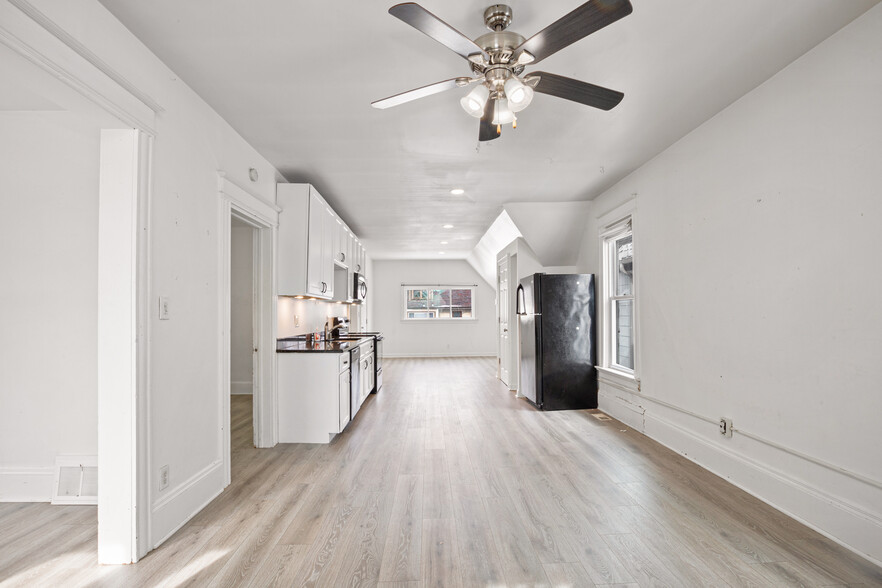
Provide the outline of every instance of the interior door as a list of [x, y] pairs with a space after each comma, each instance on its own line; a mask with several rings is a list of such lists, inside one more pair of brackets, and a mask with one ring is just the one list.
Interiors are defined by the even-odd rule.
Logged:
[[505, 385], [510, 386], [511, 353], [509, 319], [510, 310], [509, 283], [509, 270], [508, 255], [498, 262], [497, 272], [498, 280], [497, 298], [499, 323], [498, 328], [498, 346], [499, 352], [498, 363], [499, 378]]

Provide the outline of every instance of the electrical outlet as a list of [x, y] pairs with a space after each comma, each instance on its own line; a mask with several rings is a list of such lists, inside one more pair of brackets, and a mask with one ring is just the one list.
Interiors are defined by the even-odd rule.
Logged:
[[719, 425], [719, 430], [721, 435], [728, 437], [732, 437], [733, 430], [732, 419], [723, 417], [724, 418], [720, 418]]
[[159, 320], [169, 320], [169, 301], [168, 297], [161, 296], [159, 299]]
[[295, 327], [299, 327], [300, 325], [300, 316], [298, 315], [294, 315], [294, 325]]
[[169, 484], [169, 465], [165, 465], [160, 468], [159, 483], [159, 491], [163, 490], [167, 488]]

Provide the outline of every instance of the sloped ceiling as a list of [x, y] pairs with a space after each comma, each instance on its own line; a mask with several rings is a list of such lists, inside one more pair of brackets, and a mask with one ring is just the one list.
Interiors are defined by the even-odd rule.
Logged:
[[507, 212], [503, 211], [493, 222], [474, 248], [466, 258], [468, 262], [484, 279], [492, 288], [496, 289], [496, 258], [498, 252], [521, 235], [520, 231], [510, 218]]
[[560, 266], [575, 265], [578, 260], [579, 249], [585, 230], [591, 206], [591, 202], [572, 202], [546, 203], [510, 203], [505, 206], [506, 211], [536, 255], [542, 266]]
[[[518, 130], [506, 128], [501, 139], [480, 145], [477, 141], [477, 121], [465, 114], [457, 103], [464, 90], [454, 90], [383, 111], [370, 108], [371, 101], [420, 86], [471, 73], [464, 59], [386, 13], [390, 2], [339, 0], [335, 2], [206, 0], [100, 0], [112, 12], [291, 181], [311, 181], [357, 233], [375, 258], [466, 258], [506, 204], [529, 202], [569, 202], [590, 200], [878, 2], [873, 0], [743, 0], [735, 2], [696, 0], [633, 0], [633, 14], [542, 61], [541, 69], [624, 91], [624, 102], [608, 113], [542, 94], [520, 115]], [[509, 0], [515, 17], [510, 28], [528, 37], [583, 3], [578, 0], [547, 1]], [[473, 39], [484, 33], [482, 16], [487, 0], [422, 0], [422, 5]], [[550, 258], [560, 253], [549, 243], [537, 246]], [[467, 194], [456, 197], [448, 191], [461, 186]]]

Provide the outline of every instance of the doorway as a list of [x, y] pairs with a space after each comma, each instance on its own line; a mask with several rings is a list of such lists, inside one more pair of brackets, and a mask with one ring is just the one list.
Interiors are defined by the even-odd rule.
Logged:
[[[274, 260], [275, 227], [277, 220], [275, 208], [238, 187], [221, 175], [221, 213], [219, 217], [219, 252], [221, 262], [219, 276], [220, 337], [218, 350], [221, 361], [219, 376], [220, 385], [223, 452], [225, 487], [231, 483], [233, 450], [274, 447], [278, 435], [276, 417], [277, 402], [274, 383], [275, 335]], [[236, 404], [235, 418], [231, 419]], [[234, 434], [238, 445], [233, 444]]]
[[257, 288], [255, 269], [255, 253], [258, 230], [252, 225], [232, 212], [230, 223], [230, 347], [229, 351], [230, 411], [231, 470], [236, 471], [236, 456], [243, 450], [255, 446], [254, 427], [254, 394], [258, 344], [255, 328], [255, 296]]

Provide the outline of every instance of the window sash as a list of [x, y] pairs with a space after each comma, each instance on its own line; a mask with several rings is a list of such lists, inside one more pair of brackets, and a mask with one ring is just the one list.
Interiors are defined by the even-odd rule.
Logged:
[[476, 287], [472, 285], [422, 285], [411, 284], [402, 286], [402, 320], [409, 321], [466, 321], [476, 319]]
[[[633, 252], [633, 231], [630, 218], [612, 227], [601, 235], [604, 255], [603, 278], [604, 304], [605, 315], [603, 336], [604, 340], [602, 366], [633, 375], [636, 375], [636, 312], [636, 287], [633, 272], [628, 294], [617, 294], [620, 285], [619, 274], [619, 243], [624, 239], [631, 238], [631, 246]], [[630, 302], [630, 319], [627, 333], [621, 333], [618, 312], [619, 305], [624, 302]]]

